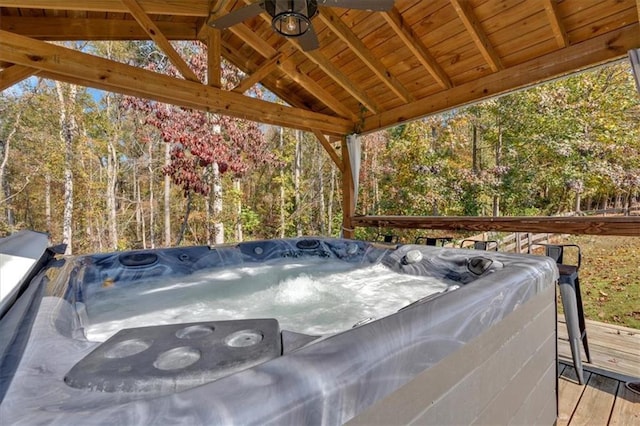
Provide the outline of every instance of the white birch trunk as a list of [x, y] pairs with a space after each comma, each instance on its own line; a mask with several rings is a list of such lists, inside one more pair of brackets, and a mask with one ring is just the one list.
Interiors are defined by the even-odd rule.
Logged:
[[[170, 197], [171, 184], [169, 176], [165, 175], [164, 178], [164, 245], [167, 247], [171, 246], [171, 223], [170, 216], [171, 212], [170, 205], [171, 195]], [[164, 163], [166, 167], [170, 162], [171, 154], [171, 148], [169, 143], [165, 143], [165, 156]]]
[[[282, 167], [280, 170], [280, 238], [284, 238], [285, 236], [286, 221], [285, 206], [286, 206], [285, 199], [285, 175], [284, 170]], [[280, 139], [279, 148], [281, 152], [284, 148], [283, 128], [280, 126]]]
[[302, 146], [300, 134], [300, 130], [295, 132], [296, 138], [294, 167], [294, 190], [295, 208], [295, 212], [296, 236], [302, 236], [301, 209], [301, 203], [300, 184], [302, 169]]
[[237, 197], [236, 202], [236, 216], [235, 239], [238, 243], [243, 241], [242, 210], [242, 205], [241, 182], [239, 178], [234, 178], [233, 183], [233, 187]]
[[212, 174], [213, 184], [212, 189], [213, 197], [212, 210], [214, 222], [214, 240], [215, 244], [224, 244], [224, 225], [221, 220], [221, 217], [223, 209], [223, 202], [222, 198], [223, 192], [221, 176], [217, 162], [212, 163]]
[[108, 142], [107, 169], [107, 178], [106, 199], [108, 219], [109, 239], [109, 246], [114, 250], [118, 249], [117, 215], [116, 190], [118, 167], [118, 159], [114, 140], [110, 139]]
[[72, 169], [73, 157], [73, 138], [77, 128], [73, 112], [77, 90], [77, 87], [73, 85], [68, 85], [69, 90], [65, 100], [62, 83], [55, 81], [60, 109], [59, 117], [60, 129], [60, 139], [64, 146], [65, 155], [64, 170], [64, 201], [63, 224], [63, 244], [67, 244], [65, 254], [69, 255], [73, 253], [72, 241], [73, 199], [73, 173]]
[[334, 196], [336, 184], [336, 167], [332, 166], [331, 168], [330, 187], [328, 205], [328, 209], [327, 213], [328, 221], [327, 233], [331, 236], [332, 234], [333, 212]]
[[150, 246], [153, 250], [155, 247], [155, 207], [154, 190], [154, 186], [153, 159], [153, 144], [150, 140], [149, 145], [148, 153], [149, 157], [148, 161], [149, 183], [149, 240]]

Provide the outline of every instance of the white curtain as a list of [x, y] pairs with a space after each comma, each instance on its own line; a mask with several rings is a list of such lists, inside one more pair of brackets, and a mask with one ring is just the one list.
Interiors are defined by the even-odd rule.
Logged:
[[355, 134], [347, 135], [347, 145], [350, 161], [352, 176], [354, 187], [354, 212], [357, 206], [358, 195], [359, 185], [359, 175], [361, 163], [361, 141], [359, 135]]

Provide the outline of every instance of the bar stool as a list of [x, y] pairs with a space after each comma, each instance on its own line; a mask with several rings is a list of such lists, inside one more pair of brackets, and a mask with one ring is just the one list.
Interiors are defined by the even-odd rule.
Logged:
[[[574, 244], [564, 244], [560, 245], [546, 244], [535, 244], [545, 247], [545, 255], [552, 258], [557, 264], [559, 272], [559, 277], [558, 281], [563, 308], [565, 315], [566, 324], [574, 367], [576, 371], [579, 384], [584, 384], [584, 379], [580, 348], [580, 340], [582, 342], [587, 360], [591, 364], [591, 360], [587, 337], [581, 293], [579, 276], [578, 272], [581, 264], [581, 254], [580, 247]], [[577, 249], [577, 265], [565, 264], [563, 260], [565, 249], [569, 247]]]
[[448, 242], [450, 242], [454, 239], [451, 237], [417, 237], [414, 243], [417, 244], [422, 244], [430, 246], [437, 246], [444, 247], [444, 245]]
[[393, 244], [394, 243], [398, 243], [399, 239], [397, 235], [393, 234], [378, 234], [376, 237], [376, 241], [379, 242], [389, 243]]
[[[469, 239], [465, 239], [460, 243], [460, 248], [464, 247], [465, 242], [473, 242], [473, 249], [480, 250], [485, 250], [483, 251], [489, 250], [498, 251], [499, 243], [495, 240], [479, 240]], [[493, 247], [490, 246], [493, 244]]]

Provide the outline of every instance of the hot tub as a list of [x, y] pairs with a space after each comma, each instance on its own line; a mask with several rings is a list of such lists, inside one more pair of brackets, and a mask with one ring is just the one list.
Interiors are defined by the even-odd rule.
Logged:
[[5, 340], [2, 361], [0, 418], [8, 424], [345, 424], [454, 424], [553, 423], [556, 418], [556, 371], [555, 262], [544, 257], [412, 245], [384, 246], [349, 239], [307, 238], [259, 241], [226, 246], [161, 249], [53, 259], [33, 280], [0, 321], [0, 337]]

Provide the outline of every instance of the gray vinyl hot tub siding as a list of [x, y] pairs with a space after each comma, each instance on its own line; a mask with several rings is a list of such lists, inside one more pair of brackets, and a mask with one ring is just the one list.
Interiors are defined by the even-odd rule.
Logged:
[[0, 404], [0, 417], [9, 424], [122, 424], [275, 424], [394, 424], [553, 423], [556, 417], [555, 284], [558, 271], [550, 258], [461, 250], [446, 250], [423, 246], [404, 246], [393, 252], [397, 269], [416, 269], [416, 264], [404, 265], [401, 259], [410, 250], [421, 250], [424, 264], [449, 260], [453, 272], [463, 277], [465, 262], [469, 257], [483, 255], [501, 265], [470, 283], [361, 326], [321, 338], [306, 346], [250, 368], [183, 391], [166, 393], [143, 393], [93, 392], [69, 387], [64, 382], [65, 373], [100, 344], [76, 337], [75, 311], [72, 301], [53, 296], [43, 297], [25, 352], [5, 399]]
[[556, 366], [556, 331], [555, 292], [552, 286], [534, 297], [527, 303], [507, 316], [500, 322], [393, 393], [350, 421], [348, 425], [437, 424], [534, 424], [554, 424], [557, 415]]

